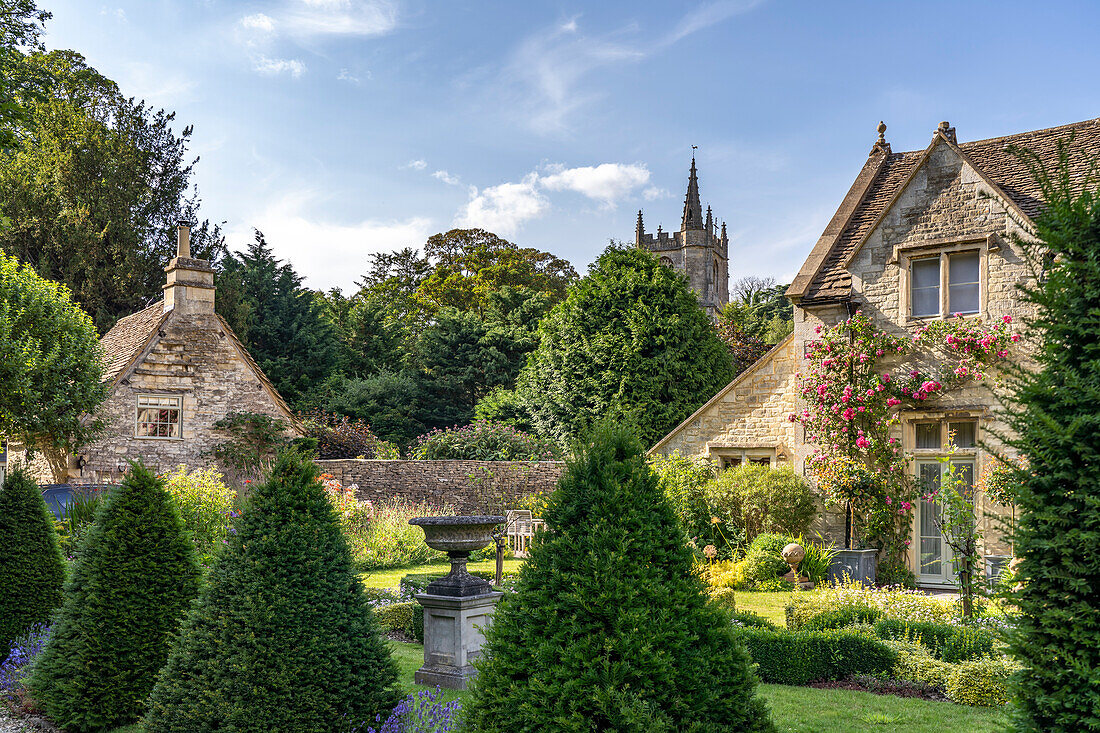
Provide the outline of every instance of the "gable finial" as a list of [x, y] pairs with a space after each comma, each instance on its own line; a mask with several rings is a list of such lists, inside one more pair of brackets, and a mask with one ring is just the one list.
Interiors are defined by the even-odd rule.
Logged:
[[889, 143], [885, 140], [885, 134], [887, 127], [883, 120], [877, 126], [878, 137], [871, 150], [868, 156], [872, 156], [879, 152], [883, 152], [889, 154], [891, 151]]
[[955, 128], [951, 126], [948, 121], [941, 121], [937, 129], [937, 133], [941, 134], [953, 143], [957, 143]]

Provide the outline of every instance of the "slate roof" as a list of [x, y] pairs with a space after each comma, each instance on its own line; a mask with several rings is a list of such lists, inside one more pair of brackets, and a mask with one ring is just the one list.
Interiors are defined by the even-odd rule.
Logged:
[[[858, 179], [833, 220], [844, 227], [835, 236], [827, 229], [792, 285], [789, 294], [804, 303], [842, 301], [850, 296], [851, 278], [843, 264], [859, 246], [890, 205], [919, 164], [926, 150], [886, 154], [884, 159], [874, 162], [878, 169], [870, 180], [862, 183]], [[1100, 118], [1051, 128], [959, 144], [958, 149], [984, 174], [1028, 217], [1034, 217], [1042, 208], [1041, 194], [1026, 164], [1009, 150], [1012, 145], [1032, 151], [1049, 171], [1058, 164], [1058, 140], [1067, 141], [1072, 175], [1077, 183], [1083, 180], [1093, 161], [1100, 160]], [[943, 139], [938, 132], [932, 144]], [[846, 223], [837, 221], [838, 217], [846, 218]]]
[[100, 341], [103, 354], [103, 381], [113, 384], [119, 377], [135, 360], [157, 332], [167, 316], [164, 310], [164, 304], [161, 300], [143, 310], [120, 319]]

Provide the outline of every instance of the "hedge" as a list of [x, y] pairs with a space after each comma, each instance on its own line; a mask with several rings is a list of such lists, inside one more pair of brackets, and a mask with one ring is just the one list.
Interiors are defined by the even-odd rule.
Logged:
[[422, 644], [424, 640], [423, 624], [424, 612], [423, 607], [416, 601], [410, 602], [394, 603], [374, 609], [375, 617], [379, 626], [383, 631], [400, 632]]
[[873, 624], [883, 615], [881, 610], [868, 607], [848, 607], [824, 612], [809, 619], [802, 626], [802, 630], [822, 630], [843, 628], [857, 624]]
[[737, 629], [736, 634], [744, 641], [757, 668], [757, 674], [762, 682], [792, 685], [805, 685], [811, 682], [839, 680], [855, 674], [881, 674], [889, 672], [896, 662], [896, 652], [879, 640], [853, 630], [793, 631], [749, 627]]
[[993, 651], [994, 639], [993, 635], [989, 630], [972, 627], [950, 625], [931, 622], [908, 622], [891, 619], [881, 619], [875, 623], [875, 634], [881, 639], [901, 639], [922, 644], [932, 652], [936, 658], [951, 663], [973, 659], [989, 655]]

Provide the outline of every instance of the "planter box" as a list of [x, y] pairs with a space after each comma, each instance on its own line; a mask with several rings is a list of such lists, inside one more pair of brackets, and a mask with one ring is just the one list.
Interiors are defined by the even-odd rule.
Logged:
[[872, 585], [876, 582], [877, 550], [869, 549], [865, 550], [841, 550], [834, 559], [829, 568], [828, 576], [830, 581], [843, 581], [846, 574], [850, 579]]

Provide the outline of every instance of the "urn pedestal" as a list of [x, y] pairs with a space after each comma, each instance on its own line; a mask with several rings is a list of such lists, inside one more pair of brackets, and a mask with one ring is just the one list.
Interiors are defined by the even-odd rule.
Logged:
[[428, 546], [448, 553], [452, 565], [450, 574], [429, 584], [423, 593], [414, 596], [424, 609], [424, 665], [413, 675], [416, 684], [433, 685], [448, 689], [465, 690], [468, 680], [477, 674], [471, 663], [480, 657], [484, 640], [483, 629], [490, 623], [496, 604], [504, 593], [494, 591], [486, 580], [469, 574], [466, 565], [469, 554], [488, 545], [492, 540], [492, 529], [504, 521], [504, 517], [493, 516], [420, 517], [410, 520], [410, 524], [419, 526], [425, 531], [425, 541]]

